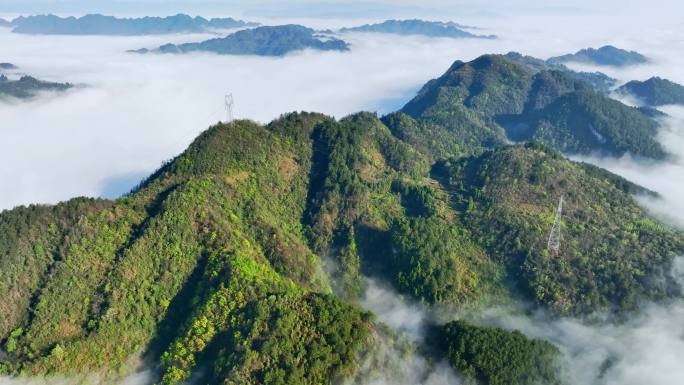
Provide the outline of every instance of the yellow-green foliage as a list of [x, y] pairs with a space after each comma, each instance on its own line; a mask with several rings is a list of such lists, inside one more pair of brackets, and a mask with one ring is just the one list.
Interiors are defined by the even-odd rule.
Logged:
[[[436, 154], [399, 136], [373, 114], [360, 113], [338, 121], [320, 114], [296, 113], [285, 115], [266, 126], [244, 120], [210, 127], [183, 153], [166, 164], [126, 196], [112, 201], [79, 198], [53, 206], [20, 207], [0, 214], [0, 371], [12, 374], [42, 374], [125, 373], [134, 357], [160, 362], [161, 383], [174, 384], [198, 376], [200, 382], [236, 384], [331, 384], [336, 377], [350, 375], [372, 325], [367, 315], [349, 303], [358, 299], [362, 274], [379, 275], [410, 296], [429, 303], [443, 302], [472, 305], [500, 292], [506, 279], [515, 280], [529, 297], [560, 312], [592, 311], [613, 303], [625, 307], [644, 296], [657, 297], [666, 294], [649, 283], [669, 266], [674, 252], [683, 250], [682, 236], [647, 218], [629, 195], [638, 188], [606, 172], [564, 160], [559, 155], [534, 145], [508, 147], [476, 157], [429, 164]], [[562, 256], [552, 259], [543, 248], [558, 194], [565, 194], [568, 204]], [[331, 261], [331, 281], [324, 272], [323, 261]], [[444, 151], [467, 149], [465, 141]], [[472, 102], [482, 107], [490, 103], [482, 97]]]

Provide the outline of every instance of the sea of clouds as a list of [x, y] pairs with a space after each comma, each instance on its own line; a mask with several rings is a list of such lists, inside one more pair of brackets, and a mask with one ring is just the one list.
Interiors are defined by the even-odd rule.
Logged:
[[[643, 52], [654, 59], [654, 64], [621, 71], [606, 71], [622, 80], [640, 79], [656, 74], [684, 83], [683, 65], [681, 24], [659, 22], [633, 29], [629, 13], [620, 22], [610, 21], [607, 14], [521, 10], [514, 14], [474, 16], [457, 22], [483, 27], [480, 33], [500, 35], [498, 40], [462, 39], [437, 39], [371, 34], [348, 34], [343, 37], [353, 45], [350, 52], [297, 52], [281, 58], [203, 54], [181, 55], [139, 55], [125, 52], [130, 49], [206, 39], [213, 36], [208, 34], [134, 37], [40, 36], [14, 34], [8, 29], [0, 28], [1, 61], [13, 62], [21, 67], [21, 72], [48, 80], [74, 83], [79, 86], [65, 94], [48, 96], [30, 102], [0, 103], [0, 209], [33, 203], [53, 203], [79, 195], [115, 197], [127, 191], [166, 160], [178, 154], [202, 131], [225, 117], [223, 101], [226, 92], [235, 95], [235, 117], [267, 122], [285, 112], [297, 110], [318, 111], [338, 117], [362, 110], [386, 113], [400, 108], [427, 80], [439, 76], [454, 60], [469, 60], [483, 53], [503, 53], [514, 50], [544, 58], [586, 47], [609, 43]], [[271, 23], [302, 22], [319, 28], [358, 24], [369, 20], [259, 20]], [[578, 28], [589, 24], [596, 28]]]
[[[453, 21], [483, 27], [482, 33], [500, 35], [500, 40], [457, 40], [358, 34], [345, 35], [353, 50], [344, 53], [303, 51], [280, 58], [222, 56], [206, 54], [180, 55], [137, 55], [124, 52], [130, 49], [211, 38], [211, 34], [133, 37], [44, 36], [18, 35], [0, 27], [0, 62], [14, 62], [22, 71], [42, 79], [74, 83], [79, 86], [63, 95], [46, 96], [27, 103], [0, 103], [0, 210], [31, 203], [54, 203], [74, 196], [119, 197], [162, 163], [182, 151], [202, 130], [224, 118], [223, 96], [230, 91], [235, 97], [235, 116], [265, 122], [292, 110], [318, 111], [338, 117], [361, 110], [386, 113], [399, 108], [429, 79], [440, 75], [455, 60], [469, 60], [483, 53], [503, 53], [513, 50], [543, 58], [607, 44], [640, 51], [654, 60], [647, 65], [619, 69], [573, 66], [578, 69], [601, 70], [623, 82], [658, 75], [684, 84], [684, 12], [670, 1], [644, 3], [629, 1], [593, 12], [576, 8], [492, 11], [483, 4], [482, 12], [469, 11], [467, 16]], [[627, 321], [592, 323], [575, 319], [554, 319], [543, 313], [528, 314], [512, 309], [491, 309], [471, 316], [475, 322], [520, 330], [530, 336], [544, 338], [558, 345], [564, 355], [565, 377], [571, 384], [620, 385], [644, 384], [659, 385], [684, 383], [684, 301], [676, 300], [668, 303], [646, 304]], [[659, 193], [661, 199], [639, 198], [641, 203], [654, 215], [675, 226], [684, 226], [684, 107], [668, 106], [659, 139], [674, 156], [665, 163], [648, 163], [626, 156], [620, 159], [584, 157], [579, 160], [595, 163]], [[383, 284], [368, 280], [362, 304], [410, 343], [421, 343], [426, 323], [434, 320], [423, 306], [404, 300]], [[389, 369], [364, 383], [442, 385], [459, 383], [458, 375], [441, 362], [431, 362], [419, 354], [404, 356], [388, 347]], [[297, 20], [317, 27], [351, 25], [370, 20], [325, 20]], [[148, 371], [125, 380], [133, 385], [149, 382]], [[0, 379], [0, 384], [28, 384], [32, 381]], [[682, 264], [679, 259], [672, 274], [681, 279]]]

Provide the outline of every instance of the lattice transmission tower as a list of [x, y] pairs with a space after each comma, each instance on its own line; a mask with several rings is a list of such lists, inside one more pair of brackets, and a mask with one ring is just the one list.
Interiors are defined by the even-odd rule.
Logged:
[[557, 256], [560, 250], [561, 242], [561, 226], [562, 218], [563, 200], [563, 196], [561, 196], [555, 216], [554, 220], [549, 237], [548, 242], [548, 248], [552, 255]]
[[233, 121], [233, 113], [234, 101], [232, 93], [230, 94], [225, 95], [225, 99], [226, 119], [226, 123], [229, 123]]

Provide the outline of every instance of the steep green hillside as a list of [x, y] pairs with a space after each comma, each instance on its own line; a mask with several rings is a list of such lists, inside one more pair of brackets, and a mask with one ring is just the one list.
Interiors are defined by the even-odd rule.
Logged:
[[684, 104], [684, 86], [659, 77], [653, 77], [643, 81], [631, 81], [620, 87], [617, 91], [619, 93], [633, 96], [650, 106], [658, 106], [670, 104]]
[[463, 321], [453, 321], [442, 326], [435, 334], [435, 342], [445, 353], [448, 362], [464, 376], [466, 384], [505, 385], [547, 385], [560, 384], [559, 375], [559, 351], [551, 344], [542, 340], [532, 340], [527, 338], [521, 333], [517, 331], [512, 332], [498, 328], [479, 327], [470, 325]]
[[[511, 53], [507, 55], [486, 55], [467, 63], [457, 61], [443, 76], [427, 83], [413, 100], [401, 110], [415, 121], [396, 114], [386, 117], [385, 121], [391, 129], [427, 151], [432, 158], [469, 155], [504, 143], [509, 139], [517, 141], [538, 140], [558, 150], [571, 154], [601, 153], [619, 157], [627, 152], [648, 158], [661, 159], [667, 155], [656, 140], [657, 123], [635, 109], [609, 98], [586, 81], [560, 66], [549, 66], [532, 58]], [[432, 135], [420, 137], [419, 133], [429, 133]]]
[[[606, 171], [564, 160], [558, 153], [533, 145], [505, 146], [489, 151], [435, 144], [432, 131], [448, 138], [451, 132], [400, 113], [384, 120], [398, 119], [402, 123], [390, 128], [374, 114], [360, 113], [338, 120], [315, 113], [292, 113], [264, 125], [244, 120], [213, 126], [198, 137], [187, 150], [163, 166], [128, 195], [112, 201], [79, 198], [53, 206], [20, 207], [0, 213], [0, 326], [0, 370], [7, 373], [76, 375], [95, 372], [108, 376], [125, 373], [141, 360], [156, 363], [161, 384], [178, 384], [191, 378], [203, 383], [250, 384], [331, 384], [355, 374], [359, 358], [371, 355], [383, 327], [357, 306], [364, 274], [385, 280], [406, 296], [424, 303], [468, 307], [508, 301], [521, 296], [560, 314], [582, 313], [611, 308], [629, 309], [643, 298], [663, 298], [673, 294], [662, 278], [675, 254], [684, 251], [682, 236], [650, 220], [631, 197], [641, 189]], [[558, 196], [567, 200], [562, 253], [556, 257], [549, 255], [544, 245]], [[484, 365], [478, 357], [468, 365], [478, 368], [477, 378], [499, 378], [497, 366]], [[472, 92], [473, 115], [491, 105], [486, 92]], [[458, 151], [479, 155], [434, 163], [437, 157]], [[468, 351], [489, 350], [469, 337], [453, 337], [468, 344]], [[527, 99], [522, 98], [501, 111], [524, 111]], [[538, 93], [541, 106], [545, 95], [562, 92], [562, 86]], [[537, 346], [521, 344], [533, 354]]]
[[[509, 146], [479, 156], [438, 163], [432, 172], [452, 190], [454, 202], [463, 212], [463, 221], [492, 257], [507, 267], [508, 275], [529, 298], [560, 313], [580, 314], [602, 308], [633, 309], [641, 297], [661, 298], [670, 295], [667, 273], [673, 258], [684, 250], [683, 236], [649, 219], [630, 195], [642, 190], [626, 181], [598, 168], [568, 161], [555, 152], [537, 144]], [[562, 195], [565, 201], [562, 230], [562, 246], [559, 255], [550, 254], [546, 244], [557, 204]]]
[[548, 62], [552, 64], [575, 62], [621, 67], [630, 65], [643, 64], [648, 62], [648, 58], [638, 52], [621, 49], [610, 45], [606, 45], [597, 49], [591, 48], [582, 49], [573, 54], [568, 54], [556, 57], [549, 58]]
[[605, 97], [592, 91], [587, 90], [564, 94], [540, 110], [529, 112], [522, 115], [501, 118], [500, 122], [509, 128], [509, 137], [519, 140], [537, 140], [566, 153], [578, 153], [582, 154], [599, 153], [617, 156], [621, 156], [628, 152], [650, 158], [661, 159], [666, 158], [666, 153], [655, 139], [658, 131], [658, 123], [637, 109], [628, 107], [617, 101]]
[[607, 93], [617, 84], [617, 79], [612, 78], [601, 72], [583, 72], [571, 70], [563, 64], [557, 63], [551, 63], [547, 61], [527, 55], [523, 55], [517, 52], [510, 52], [504, 55], [506, 59], [527, 67], [535, 73], [546, 70], [561, 71], [570, 78], [582, 81], [589, 84], [596, 90], [603, 93]]
[[434, 37], [461, 38], [487, 38], [492, 39], [497, 37], [491, 35], [487, 36], [477, 35], [466, 31], [461, 28], [467, 28], [451, 22], [441, 22], [413, 19], [409, 20], [387, 20], [381, 23], [371, 24], [367, 24], [355, 27], [340, 29], [340, 32], [356, 32], [379, 33], [385, 33], [403, 35], [420, 35]]
[[[368, 330], [364, 314], [332, 297], [312, 297], [309, 292], [330, 292], [318, 258], [310, 250], [300, 221], [306, 204], [311, 147], [290, 136], [286, 122], [275, 122], [268, 128], [247, 122], [215, 126], [200, 136], [186, 152], [172, 161], [132, 194], [114, 202], [77, 200], [56, 206], [21, 208], [2, 213], [0, 288], [5, 312], [1, 333], [10, 370], [26, 373], [83, 373], [104, 368], [124, 368], [133, 355], [143, 352], [162, 358], [163, 383], [174, 383], [188, 376], [198, 361], [220, 362], [216, 353], [236, 345], [222, 337], [258, 326], [256, 317], [241, 321], [242, 314], [259, 308], [260, 301], [274, 301], [284, 308], [311, 306], [311, 317], [320, 318], [320, 312], [337, 312], [336, 319], [350, 320], [329, 328], [321, 318], [310, 324], [304, 322], [307, 316], [284, 324], [280, 313], [262, 314], [259, 322], [282, 323], [279, 333], [294, 338], [297, 333], [330, 333], [329, 342], [320, 341], [320, 348], [350, 351], [321, 362], [312, 359], [310, 367], [297, 375], [285, 355], [281, 362], [257, 367], [246, 362], [259, 357], [258, 352], [225, 357], [235, 362], [234, 372], [245, 378], [305, 376], [300, 383], [317, 383], [349, 368], [356, 348]], [[296, 117], [298, 133], [328, 118], [307, 114]], [[274, 336], [283, 344], [277, 348], [289, 351], [303, 342]], [[234, 373], [222, 365], [216, 379], [232, 377]]]

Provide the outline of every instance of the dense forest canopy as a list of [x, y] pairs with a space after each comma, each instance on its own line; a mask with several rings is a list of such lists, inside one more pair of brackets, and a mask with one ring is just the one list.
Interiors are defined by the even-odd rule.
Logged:
[[684, 86], [663, 78], [657, 77], [653, 77], [643, 81], [631, 81], [618, 88], [617, 92], [621, 94], [630, 95], [636, 98], [644, 103], [648, 106], [658, 106], [672, 104], [684, 104]]

